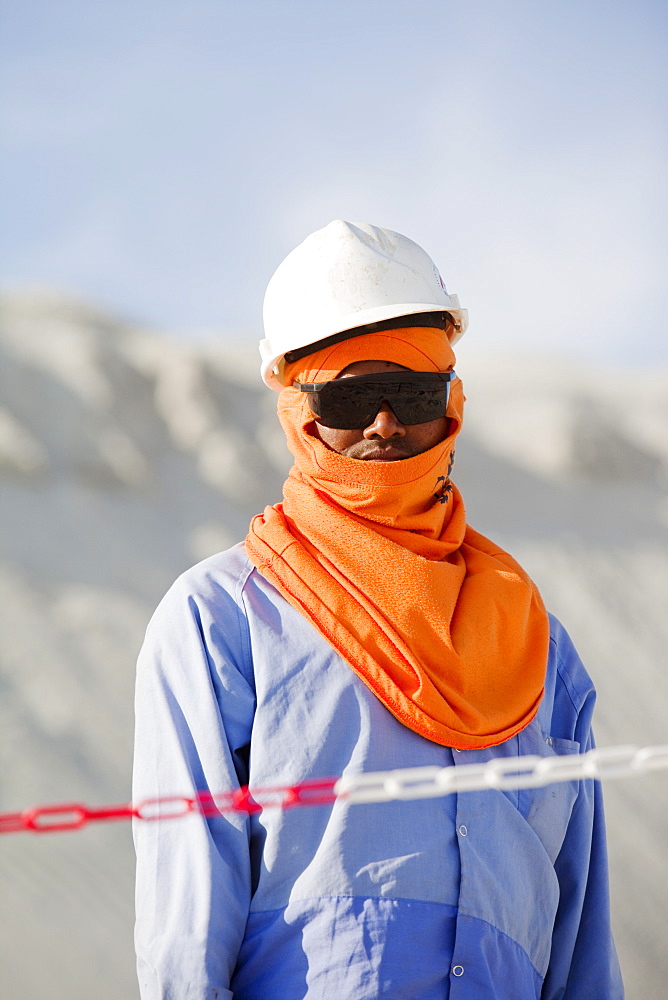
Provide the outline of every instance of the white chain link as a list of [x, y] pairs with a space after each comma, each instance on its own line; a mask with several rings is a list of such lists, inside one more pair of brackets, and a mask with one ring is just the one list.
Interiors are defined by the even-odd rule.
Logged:
[[437, 797], [457, 792], [491, 789], [505, 790], [540, 787], [554, 782], [573, 781], [589, 778], [602, 779], [629, 777], [661, 769], [668, 769], [668, 744], [640, 748], [633, 746], [622, 746], [593, 749], [583, 754], [570, 754], [547, 757], [532, 755], [513, 757], [496, 758], [481, 764], [465, 764], [443, 767], [431, 766], [342, 776], [335, 784], [334, 791], [337, 796], [344, 797], [351, 803], [367, 803]]

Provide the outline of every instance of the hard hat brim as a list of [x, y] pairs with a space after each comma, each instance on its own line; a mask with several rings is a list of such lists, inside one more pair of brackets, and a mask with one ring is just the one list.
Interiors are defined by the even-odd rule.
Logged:
[[[418, 303], [414, 302], [400, 304], [394, 303], [360, 311], [355, 314], [355, 322], [351, 323], [350, 315], [346, 316], [336, 330], [331, 323], [321, 333], [314, 327], [309, 342], [314, 345], [324, 338], [336, 334], [392, 319], [397, 319], [415, 314], [432, 312], [437, 313], [448, 313], [454, 322], [448, 326], [447, 334], [449, 342], [453, 345], [462, 337], [468, 324], [468, 315], [467, 310], [460, 308], [456, 295], [446, 296], [453, 304]], [[275, 355], [268, 340], [264, 340], [260, 342], [261, 366], [261, 376], [266, 385], [275, 391], [280, 391], [283, 387], [278, 368], [286, 352]]]

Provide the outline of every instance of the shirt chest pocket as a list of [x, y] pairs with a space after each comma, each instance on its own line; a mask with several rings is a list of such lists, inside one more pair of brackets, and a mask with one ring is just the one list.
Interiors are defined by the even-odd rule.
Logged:
[[[518, 795], [518, 809], [539, 838], [553, 863], [560, 851], [579, 789], [579, 781], [560, 781], [536, 788], [520, 789]], [[580, 743], [552, 736], [545, 733], [535, 719], [518, 737], [520, 754], [550, 757], [580, 753]]]

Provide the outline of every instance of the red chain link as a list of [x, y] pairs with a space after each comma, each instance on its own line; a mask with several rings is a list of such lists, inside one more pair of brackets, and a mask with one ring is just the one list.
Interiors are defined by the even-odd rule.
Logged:
[[256, 813], [271, 807], [289, 808], [333, 803], [336, 798], [334, 786], [338, 778], [310, 780], [301, 784], [251, 790], [246, 786], [233, 791], [218, 793], [202, 792], [192, 796], [173, 796], [147, 799], [135, 805], [131, 803], [92, 808], [80, 803], [71, 803], [31, 807], [20, 812], [0, 814], [0, 834], [24, 831], [38, 833], [77, 830], [92, 822], [109, 822], [134, 818], [144, 821], [151, 821], [180, 818], [192, 813], [209, 817], [229, 812]]

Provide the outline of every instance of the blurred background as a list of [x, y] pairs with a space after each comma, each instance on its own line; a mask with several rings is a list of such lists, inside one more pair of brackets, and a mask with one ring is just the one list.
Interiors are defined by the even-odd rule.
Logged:
[[[274, 414], [275, 397], [258, 382], [256, 357], [264, 288], [279, 260], [309, 233], [337, 217], [398, 229], [425, 247], [470, 312], [471, 326], [457, 353], [469, 402], [455, 470], [474, 527], [508, 547], [537, 580], [549, 606], [567, 625], [599, 689], [598, 745], [668, 743], [668, 479], [668, 340], [666, 336], [668, 8], [658, 0], [548, 4], [511, 0], [274, 2], [5, 0], [0, 15], [0, 691], [0, 810], [66, 800], [97, 804], [128, 800], [130, 786], [134, 662], [149, 615], [175, 576], [195, 561], [244, 537], [251, 515], [280, 496], [288, 458]], [[0, 996], [119, 1000], [137, 996], [132, 943], [133, 858], [129, 827], [109, 824], [71, 833], [5, 835], [0, 842]], [[668, 975], [665, 936], [668, 913], [668, 774], [606, 783], [614, 920], [629, 1000], [663, 996]]]

